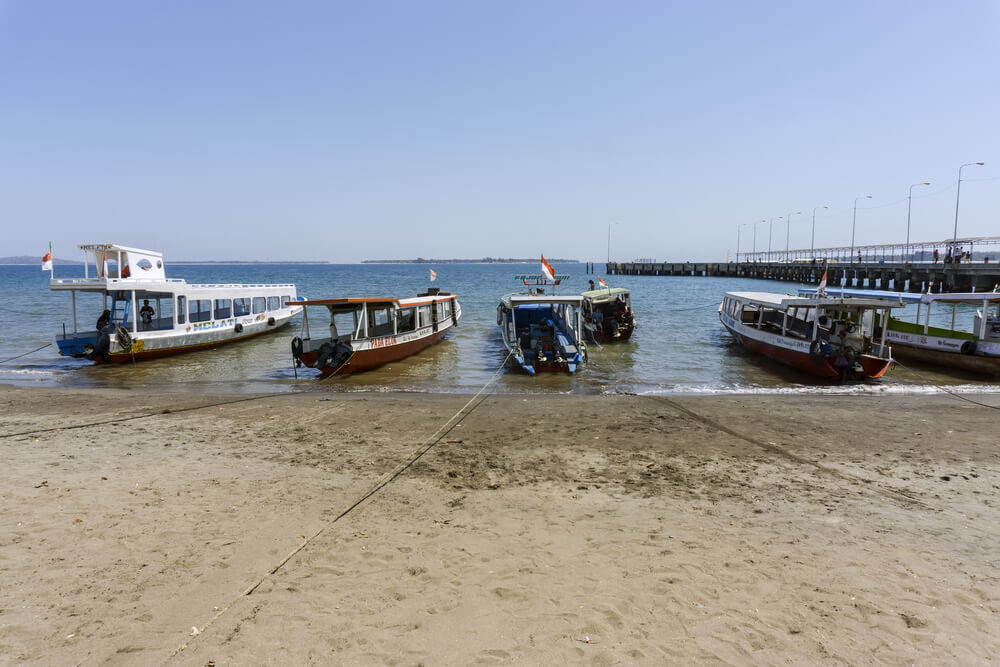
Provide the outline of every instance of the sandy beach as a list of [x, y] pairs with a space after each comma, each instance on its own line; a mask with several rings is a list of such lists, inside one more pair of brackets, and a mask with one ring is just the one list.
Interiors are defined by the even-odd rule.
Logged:
[[[572, 397], [568, 396], [452, 395], [307, 393], [272, 396], [210, 396], [4, 387], [0, 389], [0, 495], [0, 662], [14, 664], [156, 665], [321, 664], [657, 664], [672, 663], [793, 664], [998, 664], [1000, 658], [1000, 463], [997, 410], [943, 396]], [[996, 407], [1000, 395], [973, 398]]]

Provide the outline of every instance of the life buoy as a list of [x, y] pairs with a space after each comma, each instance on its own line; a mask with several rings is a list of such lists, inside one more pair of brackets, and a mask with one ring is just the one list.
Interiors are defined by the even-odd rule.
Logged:
[[977, 350], [977, 346], [975, 341], [968, 340], [962, 343], [960, 350], [962, 354], [972, 354]]
[[821, 362], [826, 358], [822, 348], [822, 343], [818, 340], [813, 340], [809, 349], [809, 355], [812, 360], [817, 363]]
[[267, 321], [267, 324], [270, 326], [274, 326], [275, 324], [275, 318], [273, 317], [269, 317]]
[[300, 360], [302, 356], [303, 352], [303, 340], [299, 337], [294, 337], [291, 341], [291, 349], [292, 355], [295, 360]]
[[237, 322], [234, 328], [236, 333], [240, 333], [242, 332], [244, 328], [242, 324], [242, 323]]
[[132, 346], [132, 339], [130, 334], [122, 325], [115, 328], [115, 338], [122, 351], [127, 352], [131, 350]]

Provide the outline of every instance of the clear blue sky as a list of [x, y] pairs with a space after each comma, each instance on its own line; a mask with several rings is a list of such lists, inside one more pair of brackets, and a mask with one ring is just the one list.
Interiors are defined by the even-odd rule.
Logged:
[[[932, 181], [914, 190], [911, 236], [916, 240], [943, 239], [953, 231], [958, 166], [965, 162], [986, 161], [963, 172], [959, 235], [1000, 235], [1000, 3], [989, 1], [706, 2], [474, 1], [279, 2], [172, 0], [0, 0], [0, 255], [40, 254], [51, 239], [59, 257], [78, 258], [77, 243], [107, 241], [162, 250], [168, 259], [316, 259], [347, 263], [371, 258], [537, 256], [605, 260], [610, 227], [613, 259], [722, 260], [735, 253], [738, 225], [792, 213], [791, 246], [808, 247], [813, 207], [828, 204], [817, 216], [816, 246], [849, 244], [854, 197], [871, 194], [857, 209], [857, 243], [898, 242], [905, 237], [908, 189], [913, 182]], [[774, 247], [784, 247], [784, 221], [774, 222]], [[766, 246], [768, 223], [757, 228], [757, 248]], [[751, 247], [752, 227], [742, 230], [742, 250]]]

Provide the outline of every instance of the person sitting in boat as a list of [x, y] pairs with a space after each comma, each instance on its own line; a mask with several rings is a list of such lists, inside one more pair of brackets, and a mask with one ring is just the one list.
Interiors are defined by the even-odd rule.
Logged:
[[105, 309], [99, 317], [96, 324], [96, 328], [99, 330], [102, 330], [110, 324], [111, 314], [110, 310]]
[[153, 327], [152, 322], [155, 312], [150, 304], [148, 299], [145, 299], [142, 307], [139, 311], [139, 314], [142, 321], [142, 328], [145, 330], [151, 330]]

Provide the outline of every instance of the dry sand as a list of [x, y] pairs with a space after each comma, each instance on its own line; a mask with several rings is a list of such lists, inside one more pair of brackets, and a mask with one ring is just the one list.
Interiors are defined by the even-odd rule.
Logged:
[[[1000, 473], [997, 411], [944, 397], [643, 397], [489, 396], [435, 444], [431, 435], [470, 400], [458, 395], [297, 394], [272, 397], [148, 396], [111, 392], [0, 388], [0, 495], [0, 661], [15, 664], [480, 664], [844, 663], [997, 664], [1000, 660]], [[380, 481], [388, 483], [357, 505]], [[977, 397], [997, 406], [1000, 396]], [[403, 464], [432, 444], [411, 466]]]

